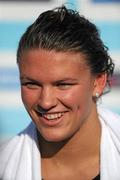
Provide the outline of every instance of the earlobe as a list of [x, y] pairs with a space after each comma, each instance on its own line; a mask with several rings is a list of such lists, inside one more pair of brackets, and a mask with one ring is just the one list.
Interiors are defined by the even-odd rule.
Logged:
[[102, 95], [106, 85], [107, 79], [107, 74], [105, 73], [103, 74], [97, 75], [95, 79], [94, 84], [93, 97], [97, 97], [98, 98], [97, 96], [99, 95], [100, 97]]

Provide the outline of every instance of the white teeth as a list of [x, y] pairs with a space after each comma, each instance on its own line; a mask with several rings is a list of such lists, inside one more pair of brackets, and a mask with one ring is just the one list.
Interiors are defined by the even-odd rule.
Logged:
[[64, 114], [59, 113], [58, 112], [58, 117], [60, 117]]
[[43, 114], [43, 117], [49, 120], [54, 120], [63, 116], [64, 113], [56, 113], [54, 114]]

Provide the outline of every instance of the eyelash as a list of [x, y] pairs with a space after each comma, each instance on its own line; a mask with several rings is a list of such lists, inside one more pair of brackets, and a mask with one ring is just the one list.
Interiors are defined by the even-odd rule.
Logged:
[[[55, 84], [55, 86], [61, 89], [66, 89], [76, 84], [72, 83], [57, 83], [59, 84]], [[40, 87], [40, 85], [36, 83], [32, 82], [26, 82], [24, 83], [25, 82], [21, 83], [22, 86], [26, 86], [32, 89], [32, 88], [36, 87]]]
[[70, 88], [68, 87], [75, 85], [72, 83], [61, 83], [56, 85], [58, 86], [56, 87], [66, 88]]
[[22, 86], [41, 86], [39, 84], [32, 82], [24, 82], [26, 83], [21, 83]]
[[33, 82], [24, 82], [20, 84], [25, 85], [30, 85], [28, 84], [32, 85], [35, 85], [35, 83]]

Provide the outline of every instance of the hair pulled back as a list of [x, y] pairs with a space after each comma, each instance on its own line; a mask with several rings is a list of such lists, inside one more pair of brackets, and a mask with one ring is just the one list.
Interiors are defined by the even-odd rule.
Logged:
[[68, 51], [73, 52], [79, 52], [85, 54], [87, 58], [87, 62], [90, 67], [92, 73], [96, 75], [98, 75], [102, 73], [106, 73], [107, 75], [107, 82], [109, 86], [110, 84], [110, 76], [112, 76], [114, 68], [114, 65], [111, 58], [108, 53], [108, 49], [104, 44], [100, 38], [100, 36], [97, 28], [94, 24], [84, 17], [80, 15], [79, 14], [78, 12], [70, 9], [68, 9], [64, 6], [63, 6], [42, 13], [36, 20], [33, 24], [28, 27], [26, 31], [21, 38], [19, 44], [17, 54], [17, 59], [18, 63], [19, 63], [22, 52], [26, 50], [40, 48], [45, 49], [51, 51], [51, 50], [66, 52]]

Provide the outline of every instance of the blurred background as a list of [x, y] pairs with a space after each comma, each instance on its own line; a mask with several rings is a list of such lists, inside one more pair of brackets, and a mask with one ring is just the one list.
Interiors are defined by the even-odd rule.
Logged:
[[108, 48], [109, 46], [109, 52], [114, 61], [116, 65], [114, 76], [112, 80], [112, 87], [111, 92], [102, 97], [99, 103], [101, 103], [106, 107], [120, 114], [120, 52], [120, 0], [0, 0], [0, 139], [2, 140], [13, 136], [19, 132], [27, 126], [31, 120], [27, 114], [21, 101], [20, 92], [19, 77], [18, 70], [16, 62], [16, 52], [19, 40], [22, 34], [25, 30], [27, 26], [35, 20], [41, 12], [65, 4], [67, 7], [78, 10], [81, 14], [85, 15], [91, 21], [96, 24], [100, 31], [101, 37]]

